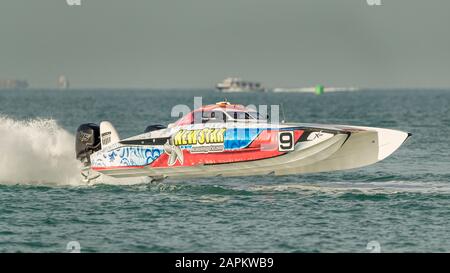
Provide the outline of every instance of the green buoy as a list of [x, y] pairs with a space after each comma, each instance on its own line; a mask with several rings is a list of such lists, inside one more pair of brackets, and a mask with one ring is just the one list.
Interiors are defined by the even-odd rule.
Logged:
[[315, 87], [315, 91], [316, 95], [322, 95], [324, 92], [324, 86], [322, 85], [318, 85]]

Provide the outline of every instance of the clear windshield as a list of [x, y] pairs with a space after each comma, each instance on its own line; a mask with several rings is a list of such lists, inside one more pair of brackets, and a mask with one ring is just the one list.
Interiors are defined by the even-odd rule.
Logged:
[[227, 113], [229, 116], [235, 120], [245, 120], [254, 121], [267, 120], [267, 117], [264, 116], [259, 113], [260, 112], [254, 111], [247, 111], [249, 112], [243, 111], [227, 111]]
[[255, 119], [260, 120], [267, 120], [267, 116], [265, 116], [260, 113], [256, 111], [252, 111], [248, 113]]

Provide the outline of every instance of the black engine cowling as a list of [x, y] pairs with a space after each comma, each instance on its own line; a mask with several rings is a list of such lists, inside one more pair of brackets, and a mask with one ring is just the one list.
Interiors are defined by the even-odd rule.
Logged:
[[76, 134], [76, 141], [75, 145], [76, 153], [76, 158], [81, 161], [86, 163], [90, 163], [90, 155], [96, 151], [100, 150], [101, 146], [100, 141], [100, 129], [99, 125], [92, 123], [86, 123], [88, 124], [83, 124], [78, 127]]

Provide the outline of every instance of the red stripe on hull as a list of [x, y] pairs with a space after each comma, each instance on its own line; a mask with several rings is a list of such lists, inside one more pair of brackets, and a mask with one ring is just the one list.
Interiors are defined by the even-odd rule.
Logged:
[[90, 169], [96, 170], [94, 171], [99, 171], [115, 169], [138, 169], [146, 167], [144, 166], [113, 166], [109, 167], [93, 167]]
[[[270, 158], [282, 155], [286, 153], [278, 151], [278, 136], [279, 130], [265, 130], [260, 133], [252, 142], [248, 147], [237, 150], [224, 151], [220, 152], [200, 153], [192, 153], [187, 150], [182, 150], [183, 154], [183, 163], [182, 165], [178, 159], [173, 166], [168, 165], [169, 156], [165, 152], [148, 166], [156, 168], [164, 168], [182, 166], [193, 166], [201, 164], [213, 164], [232, 163], [250, 161]], [[138, 169], [146, 166], [114, 166], [112, 167], [93, 167], [92, 170], [100, 171], [122, 169]], [[294, 130], [294, 143], [296, 143], [304, 132], [303, 130]]]
[[[202, 164], [214, 164], [231, 163], [249, 161], [264, 159], [279, 156], [287, 153], [278, 151], [278, 134], [279, 130], [267, 130], [260, 133], [256, 139], [246, 148], [238, 150], [206, 153], [192, 153], [187, 150], [183, 150], [183, 165], [178, 161], [172, 166], [168, 165], [168, 154], [163, 154], [150, 165], [152, 167], [158, 167], [191, 166]], [[294, 132], [295, 144], [304, 132], [305, 131], [299, 130], [295, 130]]]

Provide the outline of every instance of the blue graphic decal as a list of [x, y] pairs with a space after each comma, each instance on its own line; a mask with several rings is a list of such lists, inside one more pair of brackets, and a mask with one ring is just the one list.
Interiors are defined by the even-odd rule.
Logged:
[[266, 129], [256, 128], [231, 128], [233, 129], [228, 129], [225, 131], [224, 142], [224, 149], [227, 150], [232, 150], [244, 148], [248, 146], [259, 134], [262, 131]]
[[160, 156], [165, 150], [157, 148], [151, 147], [121, 147], [112, 151], [104, 153], [94, 161], [93, 160], [95, 166], [144, 166], [150, 164]]

